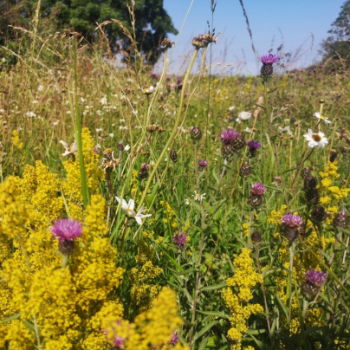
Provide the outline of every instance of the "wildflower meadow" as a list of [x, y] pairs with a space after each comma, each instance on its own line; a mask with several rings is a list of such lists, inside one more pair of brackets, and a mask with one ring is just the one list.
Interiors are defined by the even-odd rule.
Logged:
[[350, 168], [350, 72], [346, 70], [330, 74], [321, 67], [275, 74], [274, 69], [281, 61], [278, 53], [261, 56], [261, 74], [255, 77], [219, 76], [208, 73], [207, 62], [210, 48], [215, 49], [216, 33], [206, 33], [194, 37], [184, 75], [171, 74], [167, 65], [167, 51], [173, 44], [168, 40], [163, 43], [164, 64], [161, 72], [155, 73], [137, 56], [132, 64], [120, 68], [111, 63], [103, 34], [97, 45], [89, 45], [75, 33], [58, 32], [45, 36], [27, 31], [17, 51], [7, 47], [7, 55], [16, 58], [17, 63], [0, 70], [0, 345], [1, 350], [157, 350], [350, 349], [350, 254], [349, 250]]

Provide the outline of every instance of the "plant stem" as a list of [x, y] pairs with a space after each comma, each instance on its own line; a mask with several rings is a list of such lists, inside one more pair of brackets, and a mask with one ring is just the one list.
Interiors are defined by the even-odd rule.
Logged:
[[72, 103], [73, 115], [73, 119], [75, 138], [77, 149], [80, 172], [81, 193], [82, 195], [84, 207], [86, 207], [89, 203], [89, 192], [88, 188], [86, 171], [84, 163], [83, 147], [82, 140], [82, 114], [80, 110], [78, 99], [78, 83], [77, 60], [77, 42], [78, 41], [74, 40], [73, 57], [73, 71], [74, 75], [73, 84], [73, 99]]
[[183, 106], [185, 90], [189, 76], [191, 72], [199, 50], [195, 50], [194, 52], [188, 68], [185, 75], [183, 82], [183, 87], [181, 91], [180, 103], [179, 106], [174, 126], [172, 132], [169, 137], [160, 155], [149, 176], [143, 192], [142, 197], [138, 205], [138, 209], [141, 208], [146, 196], [150, 186], [152, 180], [167, 150], [172, 143], [175, 137], [178, 132], [178, 127], [183, 120], [185, 119], [186, 115], [181, 119]]

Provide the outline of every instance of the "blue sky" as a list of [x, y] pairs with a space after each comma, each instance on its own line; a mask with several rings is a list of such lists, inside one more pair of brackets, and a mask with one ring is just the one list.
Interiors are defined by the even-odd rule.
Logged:
[[[320, 42], [326, 37], [332, 23], [336, 18], [345, 0], [244, 0], [253, 35], [254, 44], [259, 55], [266, 54], [269, 49], [275, 49], [283, 43], [283, 50], [293, 55], [288, 67], [290, 69], [309, 65], [319, 59]], [[213, 47], [213, 71], [229, 74], [258, 74], [260, 65], [252, 51], [244, 17], [238, 0], [217, 0], [216, 10], [214, 14], [214, 25], [217, 36], [217, 42]], [[182, 73], [186, 64], [186, 60], [192, 49], [190, 40], [194, 36], [208, 31], [207, 20], [211, 19], [210, 6], [210, 0], [164, 0], [164, 7], [172, 18], [176, 28], [180, 31], [179, 35], [171, 38], [177, 43], [170, 53], [171, 61], [171, 72], [176, 73]]]

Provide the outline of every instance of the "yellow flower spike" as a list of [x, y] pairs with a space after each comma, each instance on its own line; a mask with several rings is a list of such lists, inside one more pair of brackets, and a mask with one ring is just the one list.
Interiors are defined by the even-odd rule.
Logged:
[[241, 340], [248, 329], [247, 324], [250, 316], [263, 312], [263, 307], [259, 304], [249, 304], [253, 296], [251, 289], [259, 283], [262, 283], [262, 275], [254, 272], [253, 261], [250, 255], [250, 250], [246, 248], [243, 248], [240, 254], [236, 256], [233, 262], [233, 265], [235, 269], [235, 274], [226, 281], [228, 288], [223, 289], [223, 298], [232, 315], [230, 319], [232, 327], [228, 332], [229, 339], [235, 343], [235, 349], [241, 349]]

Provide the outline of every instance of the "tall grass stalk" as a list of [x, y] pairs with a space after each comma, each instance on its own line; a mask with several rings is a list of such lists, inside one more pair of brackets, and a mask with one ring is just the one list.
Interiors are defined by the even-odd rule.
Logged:
[[84, 160], [82, 138], [82, 129], [83, 119], [79, 104], [78, 87], [79, 82], [78, 75], [78, 70], [77, 65], [78, 55], [77, 40], [73, 40], [73, 45], [72, 51], [73, 57], [73, 86], [70, 99], [73, 118], [74, 131], [79, 163], [80, 173], [81, 192], [83, 200], [84, 208], [89, 204], [89, 191], [88, 187], [86, 169], [85, 170]]
[[184, 77], [182, 90], [181, 91], [180, 101], [173, 129], [158, 158], [149, 176], [147, 181], [140, 201], [138, 205], [138, 209], [142, 208], [143, 204], [153, 178], [160, 164], [163, 159], [165, 154], [172, 143], [174, 139], [178, 132], [178, 126], [183, 122], [186, 117], [186, 113], [182, 118], [183, 111], [183, 107], [185, 92], [187, 84], [188, 79], [193, 68], [198, 52], [198, 50], [194, 50], [190, 63]]

